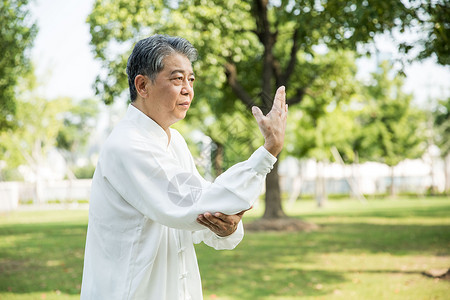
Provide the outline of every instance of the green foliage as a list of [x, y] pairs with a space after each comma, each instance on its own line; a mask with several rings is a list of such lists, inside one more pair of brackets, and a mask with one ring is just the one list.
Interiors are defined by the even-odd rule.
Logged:
[[357, 138], [357, 150], [363, 160], [370, 160], [383, 162], [390, 166], [395, 166], [402, 160], [406, 158], [414, 159], [420, 157], [425, 151], [426, 128], [425, 123], [426, 117], [424, 112], [414, 108], [411, 104], [412, 96], [402, 91], [403, 81], [402, 77], [398, 75], [391, 79], [391, 66], [386, 62], [381, 64], [379, 71], [373, 74], [373, 81], [370, 85], [366, 86], [366, 97], [365, 102], [366, 106], [361, 113], [357, 120], [361, 128], [360, 134]]
[[349, 159], [353, 159], [352, 141], [355, 127], [351, 105], [359, 90], [359, 83], [354, 79], [356, 73], [355, 58], [353, 52], [337, 51], [332, 51], [323, 55], [314, 54], [314, 59], [309, 62], [301, 62], [305, 68], [317, 69], [324, 68], [319, 71], [322, 75], [314, 81], [308, 89], [302, 101], [296, 108], [290, 109], [287, 149], [289, 154], [301, 158], [310, 157], [321, 161], [332, 160], [331, 148], [335, 147]]
[[[184, 1], [142, 0], [97, 0], [87, 20], [90, 26], [91, 40], [95, 55], [103, 64], [106, 72], [97, 77], [96, 90], [108, 104], [122, 96], [127, 87], [127, 79], [125, 75], [126, 61], [134, 43], [143, 38], [156, 33], [181, 36], [187, 39], [198, 49], [200, 58], [194, 67], [197, 79], [195, 100], [191, 110], [209, 111], [213, 114], [211, 126], [207, 129], [208, 133], [223, 132], [222, 128], [232, 125], [238, 114], [244, 124], [253, 117], [246, 112], [254, 105], [259, 105], [264, 113], [270, 110], [275, 90], [280, 84], [287, 87], [287, 102], [291, 108], [300, 103], [308, 96], [303, 113], [316, 120], [317, 115], [322, 115], [337, 98], [345, 99], [348, 93], [345, 88], [352, 86], [351, 81], [343, 84], [336, 75], [331, 83], [329, 69], [334, 75], [342, 58], [334, 55], [315, 58], [317, 45], [339, 54], [343, 50], [356, 50], [360, 45], [371, 42], [376, 34], [396, 29], [406, 30], [417, 17], [415, 9], [407, 6], [401, 1], [395, 0], [378, 1], [374, 0], [305, 0], [293, 1], [191, 0]], [[267, 194], [274, 207], [281, 209], [276, 168], [268, 177], [267, 189], [276, 192]], [[252, 131], [237, 130], [243, 137], [235, 141], [253, 141]], [[236, 149], [227, 143], [225, 154]], [[325, 149], [320, 149], [314, 156], [323, 156]], [[213, 122], [225, 122], [221, 125], [213, 126]], [[203, 120], [208, 116], [198, 113]], [[209, 106], [209, 110], [203, 110], [203, 106]], [[316, 149], [324, 144], [319, 142]], [[323, 130], [317, 135], [325, 135]]]
[[[416, 16], [415, 11], [406, 7], [399, 1], [283, 1], [268, 3], [257, 1], [211, 1], [201, 0], [179, 1], [135, 1], [113, 0], [106, 2], [98, 0], [87, 20], [90, 25], [91, 41], [97, 58], [103, 62], [106, 73], [97, 78], [97, 90], [108, 104], [126, 90], [127, 80], [125, 73], [126, 60], [135, 41], [155, 33], [184, 36], [199, 49], [200, 59], [194, 66], [197, 78], [196, 95], [190, 114], [203, 118], [211, 114], [213, 122], [203, 130], [209, 134], [225, 131], [217, 127], [231, 127], [235, 118], [252, 119], [251, 115], [244, 112], [255, 103], [265, 111], [269, 111], [275, 87], [286, 84], [290, 106], [305, 101], [301, 108], [306, 116], [315, 120], [322, 116], [331, 103], [348, 97], [354, 87], [354, 65], [350, 66], [350, 56], [341, 52], [333, 52], [328, 55], [318, 55], [313, 48], [318, 45], [331, 49], [356, 49], [357, 45], [371, 41], [376, 34], [395, 27], [406, 28]], [[253, 140], [245, 131], [240, 131], [244, 140]], [[213, 125], [219, 121], [223, 125]]]
[[[231, 89], [226, 83], [236, 79], [247, 95], [246, 106], [250, 100], [266, 106], [267, 102], [261, 103], [261, 90], [274, 91], [275, 85], [287, 84], [289, 95], [293, 97], [317, 78], [320, 74], [297, 63], [302, 52], [312, 54], [314, 45], [325, 45], [330, 48], [356, 49], [357, 44], [371, 41], [376, 33], [391, 29], [396, 26], [403, 27], [408, 26], [415, 15], [414, 11], [407, 8], [399, 1], [297, 1], [293, 2], [283, 1], [268, 4], [260, 1], [211, 1], [201, 0], [179, 1], [135, 1], [113, 0], [109, 1], [97, 1], [87, 20], [90, 25], [91, 41], [97, 58], [103, 62], [106, 73], [97, 78], [97, 91], [103, 95], [106, 102], [110, 103], [127, 88], [125, 72], [126, 60], [134, 43], [142, 38], [155, 33], [162, 33], [186, 37], [199, 49], [200, 60], [194, 68], [199, 78], [198, 96], [207, 98], [214, 112], [219, 113], [232, 111], [236, 100], [236, 89]], [[275, 70], [270, 81], [263, 79], [263, 72], [269, 72], [267, 63]], [[266, 61], [267, 55], [271, 56], [271, 62]], [[261, 84], [270, 83], [268, 89]]]
[[84, 100], [77, 104], [68, 98], [59, 98], [47, 101], [38, 94], [36, 89], [37, 83], [33, 73], [29, 72], [26, 77], [23, 77], [18, 88], [19, 97], [16, 102], [17, 110], [13, 120], [16, 126], [0, 133], [0, 159], [6, 162], [1, 174], [3, 179], [18, 179], [16, 170], [19, 165], [28, 165], [34, 172], [38, 172], [43, 163], [47, 162], [47, 155], [50, 149], [59, 147], [73, 156], [79, 152], [86, 143], [90, 132], [95, 127], [95, 117], [98, 111], [97, 103], [93, 100]]
[[441, 151], [441, 156], [444, 157], [450, 154], [450, 97], [445, 100], [440, 100], [437, 108], [433, 113], [434, 119], [434, 123], [436, 130], [435, 142], [439, 147]]
[[74, 175], [78, 178], [92, 178], [94, 168], [91, 164], [80, 167], [75, 167], [76, 161], [78, 157], [85, 155], [86, 149], [90, 136], [91, 132], [95, 130], [96, 126], [97, 118], [99, 111], [98, 101], [91, 99], [85, 99], [76, 103], [71, 102], [67, 110], [63, 112], [63, 126], [59, 128], [55, 145], [63, 155], [67, 163], [69, 168], [73, 170]]
[[[448, 281], [427, 278], [420, 273], [427, 270], [447, 268], [450, 262], [447, 250], [450, 242], [449, 197], [391, 201], [379, 200], [362, 205], [352, 200], [330, 201], [326, 209], [318, 210], [313, 201], [299, 201], [290, 210], [291, 216], [313, 222], [320, 226], [319, 230], [311, 232], [247, 232], [241, 244], [233, 251], [216, 251], [202, 244], [196, 246], [205, 299], [239, 300], [310, 299], [394, 299], [446, 299], [448, 292]], [[28, 211], [14, 212], [0, 217], [0, 299], [79, 299], [88, 214], [88, 210], [56, 210], [52, 211]], [[260, 206], [246, 213], [243, 226], [261, 215], [264, 209]]]
[[88, 133], [94, 129], [96, 125], [96, 118], [99, 112], [98, 101], [91, 99], [85, 99], [77, 103], [72, 105], [64, 114], [63, 126], [58, 133], [57, 140], [57, 148], [64, 149], [73, 152], [75, 152], [87, 143], [89, 137]]
[[70, 99], [66, 98], [60, 98], [50, 101], [44, 99], [37, 94], [36, 89], [36, 79], [31, 71], [27, 76], [22, 79], [19, 89], [20, 98], [17, 99], [17, 109], [16, 114], [13, 120], [17, 124], [15, 128], [6, 130], [0, 133], [1, 144], [0, 159], [7, 162], [6, 169], [13, 169], [22, 164], [27, 164], [37, 173], [40, 165], [44, 160], [45, 162], [48, 151], [55, 146], [58, 133], [63, 126], [62, 113], [70, 108]]
[[76, 167], [73, 172], [76, 178], [79, 179], [89, 179], [93, 178], [93, 175], [95, 171], [95, 166], [91, 164], [88, 165], [80, 167]]
[[[250, 112], [245, 110], [245, 108], [240, 102], [235, 103], [236, 111], [225, 114], [212, 114], [210, 106], [202, 106], [197, 109], [190, 112], [187, 117], [185, 123], [188, 123], [192, 129], [199, 130], [211, 138], [214, 144], [211, 148], [205, 150], [211, 150], [213, 158], [220, 154], [216, 151], [223, 151], [221, 161], [215, 160], [220, 165], [216, 166], [216, 173], [221, 173], [233, 165], [249, 157], [257, 148], [263, 144], [263, 140], [259, 132], [257, 124], [253, 121], [253, 117]], [[218, 149], [223, 146], [222, 150]]]
[[450, 2], [447, 0], [439, 0], [435, 1], [423, 1], [420, 9], [422, 13], [421, 21], [425, 24], [427, 34], [425, 36], [419, 43], [423, 48], [418, 57], [421, 59], [427, 58], [435, 55], [439, 64], [444, 65], [450, 65], [450, 23], [449, 19], [450, 11]]
[[4, 168], [6, 169], [2, 169], [0, 173], [0, 181], [21, 181], [23, 180], [23, 176], [22, 176], [17, 168]]
[[37, 28], [30, 18], [29, 13], [28, 0], [1, 0], [0, 3], [0, 95], [0, 131], [10, 128], [14, 125], [13, 118], [16, 111], [16, 106], [15, 102], [16, 96], [16, 87], [22, 75], [29, 71], [29, 51], [32, 46], [37, 32]]

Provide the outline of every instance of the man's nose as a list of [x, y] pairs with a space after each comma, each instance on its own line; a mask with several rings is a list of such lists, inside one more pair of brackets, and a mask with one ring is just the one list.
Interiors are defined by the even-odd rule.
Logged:
[[191, 82], [187, 79], [183, 81], [183, 86], [181, 92], [184, 95], [191, 94], [193, 90], [193, 86], [191, 86]]

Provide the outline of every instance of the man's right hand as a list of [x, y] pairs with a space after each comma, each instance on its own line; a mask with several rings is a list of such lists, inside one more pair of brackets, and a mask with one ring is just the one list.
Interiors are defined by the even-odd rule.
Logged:
[[286, 101], [285, 87], [283, 85], [277, 89], [272, 108], [270, 112], [265, 117], [259, 108], [255, 106], [252, 107], [252, 112], [258, 124], [260, 130], [265, 140], [264, 146], [270, 153], [276, 157], [281, 151], [283, 147], [285, 132], [288, 108]]

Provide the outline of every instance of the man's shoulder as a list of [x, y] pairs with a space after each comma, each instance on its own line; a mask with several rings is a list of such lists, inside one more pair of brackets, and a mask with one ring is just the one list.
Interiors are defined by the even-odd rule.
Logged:
[[128, 151], [127, 149], [131, 148], [137, 144], [151, 144], [154, 139], [150, 137], [145, 135], [134, 122], [126, 119], [123, 119], [115, 126], [105, 142], [104, 147], [110, 150], [114, 149], [118, 150], [122, 149]]
[[184, 140], [183, 136], [181, 134], [177, 129], [171, 128], [170, 129], [171, 137], [174, 137], [175, 138]]
[[187, 145], [187, 144], [184, 138], [181, 133], [177, 130], [172, 128], [170, 128], [171, 138], [176, 144], [180, 144]]
[[133, 139], [134, 137], [139, 135], [139, 131], [136, 125], [131, 121], [126, 119], [123, 119], [117, 123], [111, 132], [107, 140], [109, 141], [113, 141], [119, 139], [123, 141], [129, 139]]

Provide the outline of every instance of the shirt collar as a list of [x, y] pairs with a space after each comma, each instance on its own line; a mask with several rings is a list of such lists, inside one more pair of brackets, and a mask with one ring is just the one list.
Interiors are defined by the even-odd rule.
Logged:
[[169, 142], [167, 133], [165, 132], [163, 128], [152, 119], [145, 114], [137, 108], [131, 104], [128, 107], [125, 118], [130, 120], [137, 124], [140, 130], [142, 130], [151, 135], [155, 137], [167, 148]]

